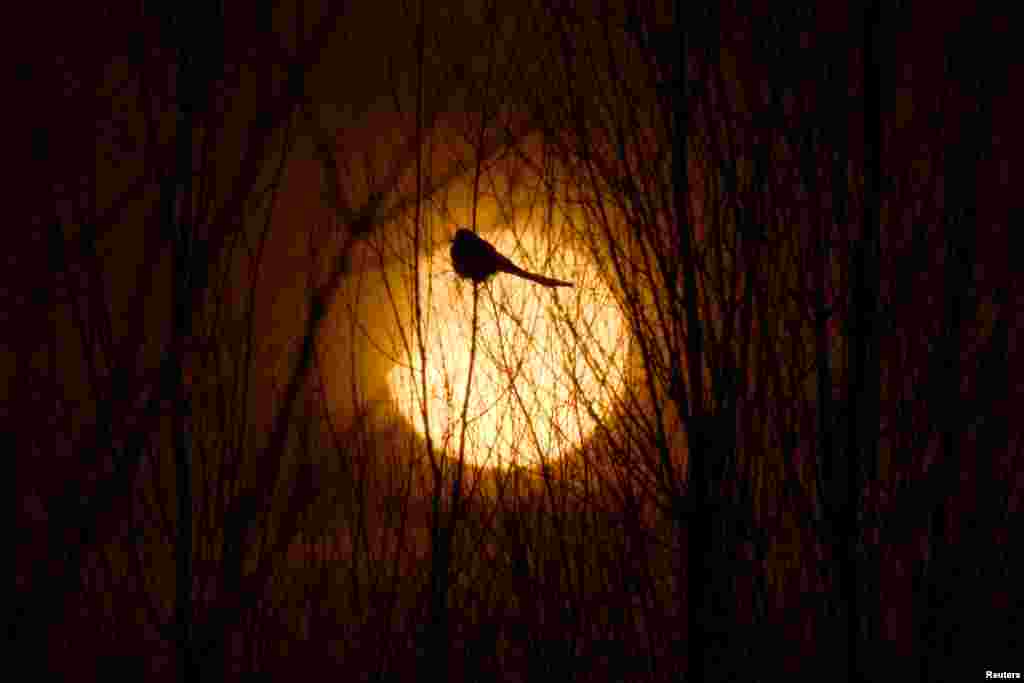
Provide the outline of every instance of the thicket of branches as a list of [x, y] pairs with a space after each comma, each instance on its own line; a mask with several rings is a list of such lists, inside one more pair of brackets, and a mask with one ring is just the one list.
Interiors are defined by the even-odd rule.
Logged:
[[[8, 385], [17, 467], [15, 638], [22, 655], [57, 675], [200, 679], [318, 671], [375, 680], [453, 679], [690, 680], [848, 675], [848, 679], [933, 678], [997, 668], [1020, 647], [1010, 567], [1021, 561], [1010, 532], [1019, 526], [1021, 439], [1009, 409], [1020, 393], [1013, 353], [1021, 293], [1012, 270], [1004, 103], [1011, 79], [991, 20], [969, 13], [911, 41], [928, 11], [906, 5], [783, 13], [746, 7], [627, 3], [557, 2], [511, 10], [492, 3], [449, 15], [425, 6], [393, 7], [391, 40], [372, 60], [388, 78], [371, 104], [344, 48], [365, 18], [297, 7], [118, 16], [86, 44], [69, 32], [46, 59], [27, 61], [18, 71], [39, 106], [28, 137], [40, 170], [26, 247], [13, 259], [18, 333]], [[567, 466], [531, 474], [515, 469], [480, 477], [379, 406], [368, 361], [385, 318], [393, 319], [395, 362], [426, 355], [426, 311], [417, 308], [423, 260], [455, 216], [500, 215], [503, 198], [488, 187], [535, 187], [531, 199], [575, 246], [593, 256], [629, 321], [633, 347], [626, 394]], [[342, 389], [329, 359], [349, 355]]]

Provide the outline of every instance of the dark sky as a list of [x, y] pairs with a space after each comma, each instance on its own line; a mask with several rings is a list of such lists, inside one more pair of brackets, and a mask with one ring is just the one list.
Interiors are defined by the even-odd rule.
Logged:
[[[172, 136], [177, 55], [161, 18], [82, 6], [67, 7], [33, 26], [33, 40], [15, 66], [24, 95], [11, 106], [26, 119], [14, 141], [29, 152], [31, 164], [13, 168], [27, 186], [24, 217], [7, 226], [16, 246], [5, 255], [14, 315], [3, 318], [17, 355], [4, 354], [5, 393], [12, 402], [20, 482], [28, 482], [19, 509], [26, 537], [49, 539], [43, 545], [24, 542], [18, 581], [34, 576], [38, 557], [62, 558], [63, 535], [77, 534], [76, 507], [114, 479], [111, 455], [132, 433], [170, 434], [158, 416], [169, 402], [147, 403], [162, 382], [160, 363], [171, 337], [173, 252], [162, 197], [182, 152]], [[188, 368], [202, 352], [204, 331], [224, 332], [223, 363], [242, 361], [228, 320], [239, 318], [240, 291], [257, 278], [251, 421], [265, 427], [280, 399], [280, 385], [293, 364], [307, 311], [309, 272], [320, 285], [334, 253], [347, 243], [325, 203], [317, 143], [329, 142], [338, 158], [341, 213], [363, 206], [373, 190], [388, 190], [383, 210], [399, 217], [411, 208], [416, 69], [415, 3], [350, 2], [332, 32], [315, 29], [323, 12], [306, 5], [302, 19], [285, 9], [265, 19], [241, 6], [228, 8], [222, 61], [215, 59], [200, 27], [188, 36], [200, 65], [228, 64], [198, 120], [206, 135], [195, 140], [193, 160], [209, 160], [194, 176], [195, 213], [208, 217], [195, 244], [224, 248], [208, 260], [211, 282], [227, 283], [224, 300], [206, 300], [210, 313], [176, 352]], [[898, 25], [883, 67], [885, 184], [915, 209], [884, 234], [883, 270], [893, 276], [881, 284], [896, 326], [881, 344], [896, 356], [884, 389], [889, 399], [913, 377], [934, 378], [931, 352], [942, 340], [931, 322], [942, 319], [953, 292], [941, 239], [926, 257], [909, 251], [910, 237], [922, 233], [942, 235], [945, 208], [956, 205], [976, 236], [972, 265], [980, 301], [976, 327], [965, 331], [964, 357], [980, 357], [996, 312], [1022, 309], [1016, 232], [1021, 214], [1015, 167], [1021, 136], [1012, 95], [1024, 72], [1010, 50], [1012, 22], [982, 15], [972, 4], [949, 7], [915, 2], [908, 21]], [[454, 144], [475, 120], [474, 104], [505, 88], [508, 121], [523, 122], [519, 102], [542, 103], [557, 85], [541, 44], [525, 23], [510, 29], [509, 57], [490, 64], [481, 56], [492, 54], [488, 21], [467, 11], [430, 7], [426, 24], [424, 121], [433, 122], [425, 165], [429, 175], [448, 176], [465, 147]], [[777, 14], [769, 6], [744, 12], [722, 39], [735, 71], [739, 113], [755, 112], [765, 84], [786, 82], [793, 127], [823, 119], [823, 137], [845, 141], [856, 165], [863, 149], [860, 102], [853, 96], [845, 113], [817, 108], [818, 56], [850, 42], [849, 16], [821, 11], [806, 33], [786, 46], [759, 43]], [[303, 68], [306, 112], [292, 116], [295, 137], [269, 226], [263, 222], [269, 197], [235, 192], [268, 185], [285, 138], [279, 131], [291, 104], [287, 66], [302, 50], [319, 44]], [[394, 248], [402, 239], [384, 228], [354, 246], [345, 292], [358, 278], [401, 263], [393, 254], [377, 259], [377, 249]], [[128, 516], [125, 509], [114, 506], [89, 519], [101, 537]], [[327, 322], [336, 331], [357, 320], [384, 327], [372, 312], [352, 316], [335, 307]], [[963, 378], [964, 397], [984, 396], [985, 367]], [[386, 368], [366, 365], [366, 391], [374, 398]], [[49, 500], [73, 501], [63, 528], [59, 506], [46, 510]], [[1019, 378], [1020, 356], [1012, 353], [1004, 370]], [[967, 508], [986, 497], [964, 484]], [[359, 374], [338, 364], [332, 369], [345, 383]], [[297, 47], [293, 25], [304, 21], [307, 40]], [[651, 39], [667, 50], [668, 35], [655, 27]], [[1020, 398], [1021, 386], [1013, 382], [1006, 403]], [[44, 595], [50, 579], [38, 579], [33, 589]], [[1018, 347], [1019, 329], [1013, 326], [1009, 348]], [[743, 144], [759, 145], [752, 126]], [[271, 235], [260, 251], [259, 234], [267, 227]], [[379, 289], [363, 300], [379, 302]]]

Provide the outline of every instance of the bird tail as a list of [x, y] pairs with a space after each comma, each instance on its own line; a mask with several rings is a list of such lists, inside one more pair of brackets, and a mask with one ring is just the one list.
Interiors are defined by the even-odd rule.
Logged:
[[505, 270], [510, 273], [534, 282], [543, 286], [550, 287], [574, 287], [573, 283], [543, 276], [526, 271], [513, 264], [509, 264], [511, 267]]

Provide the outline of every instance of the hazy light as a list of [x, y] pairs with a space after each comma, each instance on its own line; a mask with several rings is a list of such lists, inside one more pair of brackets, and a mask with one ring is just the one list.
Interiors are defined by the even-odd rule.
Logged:
[[[620, 311], [589, 257], [560, 245], [548, 245], [539, 233], [486, 233], [485, 237], [523, 268], [576, 283], [574, 288], [551, 289], [502, 273], [480, 287], [477, 350], [466, 422], [466, 461], [479, 466], [533, 465], [562, 457], [580, 445], [622, 392], [628, 345], [627, 327]], [[473, 285], [454, 276], [446, 244], [424, 264], [422, 304], [425, 315], [427, 410], [434, 445], [452, 455], [458, 454], [462, 412], [470, 360], [473, 313]], [[410, 366], [394, 366], [387, 379], [400, 412], [421, 434], [425, 433], [421, 410], [421, 362], [415, 353]]]

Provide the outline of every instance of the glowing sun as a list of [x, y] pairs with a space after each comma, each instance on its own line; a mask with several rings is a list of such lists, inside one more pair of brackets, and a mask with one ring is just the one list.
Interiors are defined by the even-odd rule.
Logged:
[[[578, 447], [608, 413], [622, 392], [629, 342], [624, 318], [591, 258], [562, 244], [551, 244], [538, 232], [505, 232], [484, 235], [497, 249], [527, 270], [575, 282], [575, 288], [549, 289], [507, 274], [499, 274], [479, 288], [476, 347], [465, 426], [465, 454], [468, 463], [483, 467], [532, 466], [559, 459]], [[452, 457], [459, 452], [473, 332], [473, 284], [454, 275], [446, 244], [428, 258], [421, 269], [421, 302], [426, 366], [421, 361], [414, 335], [410, 334], [411, 357], [388, 372], [388, 385], [400, 412], [420, 434], [425, 434], [424, 407], [433, 444]], [[427, 396], [425, 404], [421, 401], [424, 376]]]

